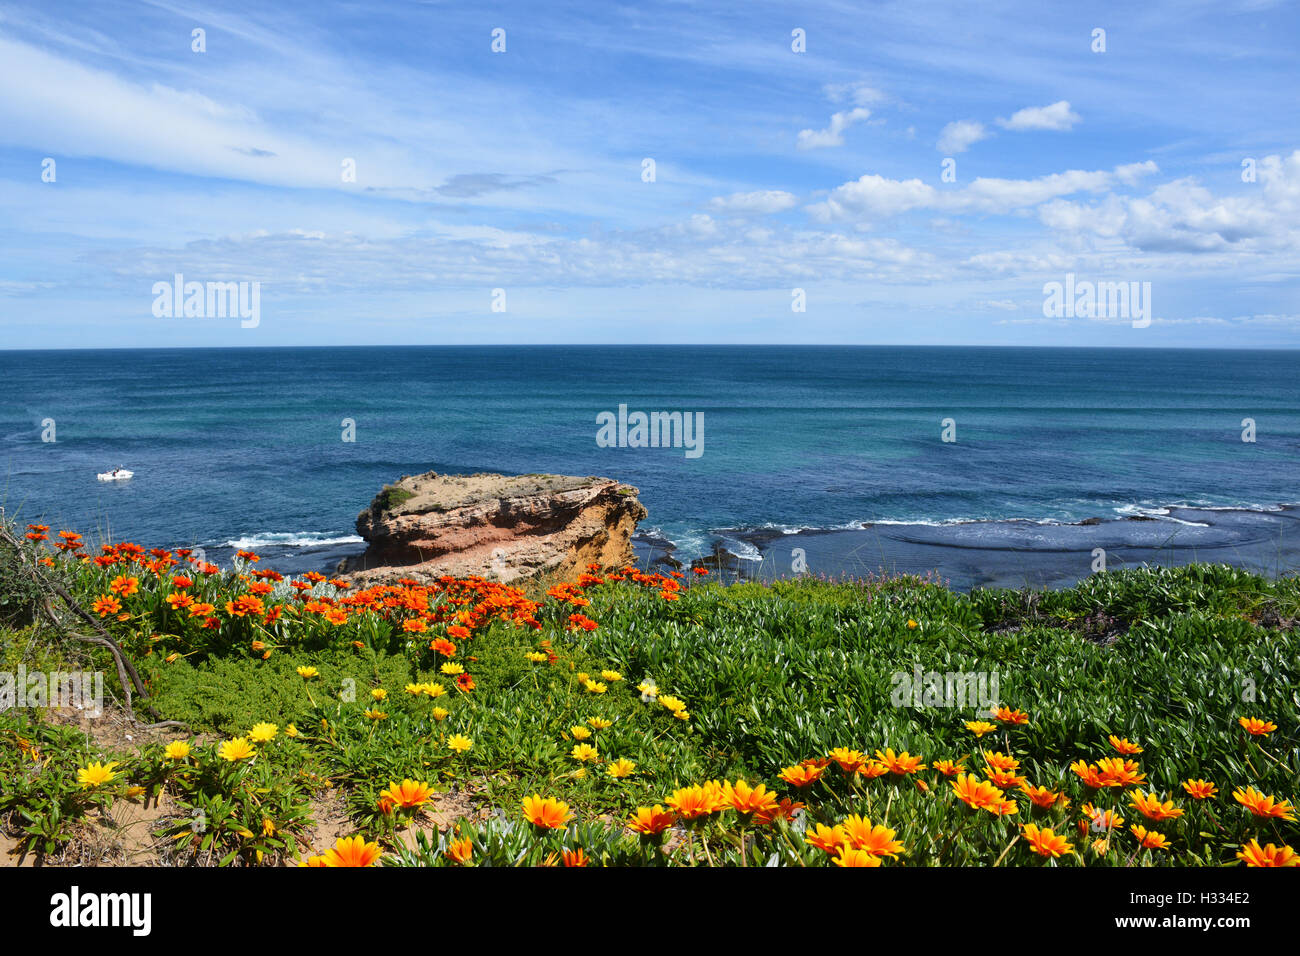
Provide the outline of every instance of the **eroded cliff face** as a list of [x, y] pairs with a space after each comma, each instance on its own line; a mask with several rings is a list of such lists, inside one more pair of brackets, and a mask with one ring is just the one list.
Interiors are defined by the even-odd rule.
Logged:
[[638, 522], [647, 516], [634, 487], [607, 478], [548, 475], [506, 476], [497, 474], [441, 475], [431, 472], [399, 480], [385, 488], [357, 518], [356, 529], [369, 545], [364, 554], [345, 563], [344, 574], [361, 584], [391, 581], [403, 577], [425, 580], [445, 575], [478, 576], [509, 583], [540, 576], [565, 580], [575, 578], [592, 562], [604, 568], [624, 567], [634, 561], [630, 540]]

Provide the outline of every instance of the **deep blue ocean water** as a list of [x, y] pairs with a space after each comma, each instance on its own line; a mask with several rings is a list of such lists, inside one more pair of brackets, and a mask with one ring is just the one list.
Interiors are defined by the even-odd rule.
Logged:
[[[291, 555], [356, 550], [354, 519], [384, 482], [424, 471], [594, 474], [636, 484], [650, 515], [641, 530], [659, 532], [690, 557], [739, 529], [846, 528], [866, 522], [948, 522], [1014, 518], [1069, 522], [1183, 505], [1264, 509], [1300, 500], [1300, 351], [1255, 351], [901, 347], [515, 347], [509, 346], [0, 352], [0, 495], [7, 510], [29, 520], [154, 546], [250, 547]], [[631, 410], [703, 412], [705, 453], [693, 460], [680, 448], [599, 448], [596, 416], [622, 404]], [[136, 473], [128, 483], [100, 483], [94, 476], [120, 464]], [[1244, 418], [1255, 419], [1257, 442], [1242, 442]], [[955, 420], [956, 442], [940, 440], [945, 418]], [[41, 441], [45, 419], [54, 419], [57, 442]], [[355, 442], [342, 441], [344, 419], [355, 420]]]

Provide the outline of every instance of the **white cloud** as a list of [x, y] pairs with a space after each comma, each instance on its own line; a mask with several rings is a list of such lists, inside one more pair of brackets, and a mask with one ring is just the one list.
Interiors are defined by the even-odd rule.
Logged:
[[797, 147], [805, 150], [809, 149], [830, 147], [843, 145], [843, 132], [852, 126], [868, 119], [871, 115], [870, 109], [863, 107], [856, 107], [852, 110], [833, 113], [828, 127], [822, 130], [803, 129], [798, 135]]
[[941, 131], [936, 148], [940, 151], [946, 153], [962, 153], [975, 143], [988, 137], [988, 133], [982, 123], [971, 120], [962, 120], [948, 123]]
[[725, 197], [716, 197], [709, 202], [709, 208], [719, 212], [741, 215], [777, 213], [791, 208], [799, 202], [793, 194], [778, 189], [740, 193], [734, 193]]
[[1040, 130], [1067, 131], [1081, 121], [1081, 117], [1072, 111], [1068, 101], [1062, 100], [1045, 107], [1027, 107], [1016, 112], [1008, 119], [997, 119], [998, 124], [1006, 129], [1014, 131]]

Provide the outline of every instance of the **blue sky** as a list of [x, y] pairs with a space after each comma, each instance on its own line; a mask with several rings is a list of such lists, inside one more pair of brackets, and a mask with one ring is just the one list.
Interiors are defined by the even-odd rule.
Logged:
[[[969, 344], [1300, 347], [1300, 68], [1296, 67], [1297, 4], [1246, 0], [1121, 3], [646, 3], [313, 3], [0, 3], [0, 348], [611, 342]], [[1141, 329], [1126, 318], [1046, 318], [1043, 287], [1070, 274], [1087, 281], [1150, 282], [1153, 322]], [[220, 317], [155, 318], [152, 286], [181, 272], [187, 280], [259, 282], [258, 326]], [[492, 312], [493, 289], [505, 289], [505, 312]], [[806, 311], [792, 312], [793, 289], [804, 289]], [[505, 30], [505, 52], [492, 51], [493, 30]], [[356, 182], [344, 182], [343, 161], [355, 160]], [[205, 52], [193, 51], [193, 30], [204, 30]]]

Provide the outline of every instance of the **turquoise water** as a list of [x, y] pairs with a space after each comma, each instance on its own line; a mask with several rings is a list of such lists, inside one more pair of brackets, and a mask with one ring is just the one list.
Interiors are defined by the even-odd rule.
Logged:
[[[417, 472], [553, 472], [612, 476], [638, 486], [650, 515], [642, 530], [657, 531], [691, 557], [738, 530], [855, 527], [864, 522], [947, 522], [1016, 518], [1068, 522], [1186, 505], [1262, 509], [1300, 501], [1300, 352], [1254, 351], [864, 347], [420, 347], [0, 352], [0, 451], [6, 509], [24, 519], [161, 546], [254, 547], [310, 564], [337, 550], [356, 551], [354, 517], [386, 481]], [[598, 447], [596, 416], [624, 404], [632, 411], [703, 412], [704, 454], [689, 459], [682, 448]], [[119, 464], [136, 472], [129, 483], [100, 483], [94, 476]], [[1256, 420], [1257, 442], [1241, 441], [1243, 418]], [[956, 442], [940, 441], [944, 418], [956, 420]], [[43, 420], [54, 419], [57, 442], [42, 442]], [[355, 442], [342, 441], [344, 419], [355, 420]]]

